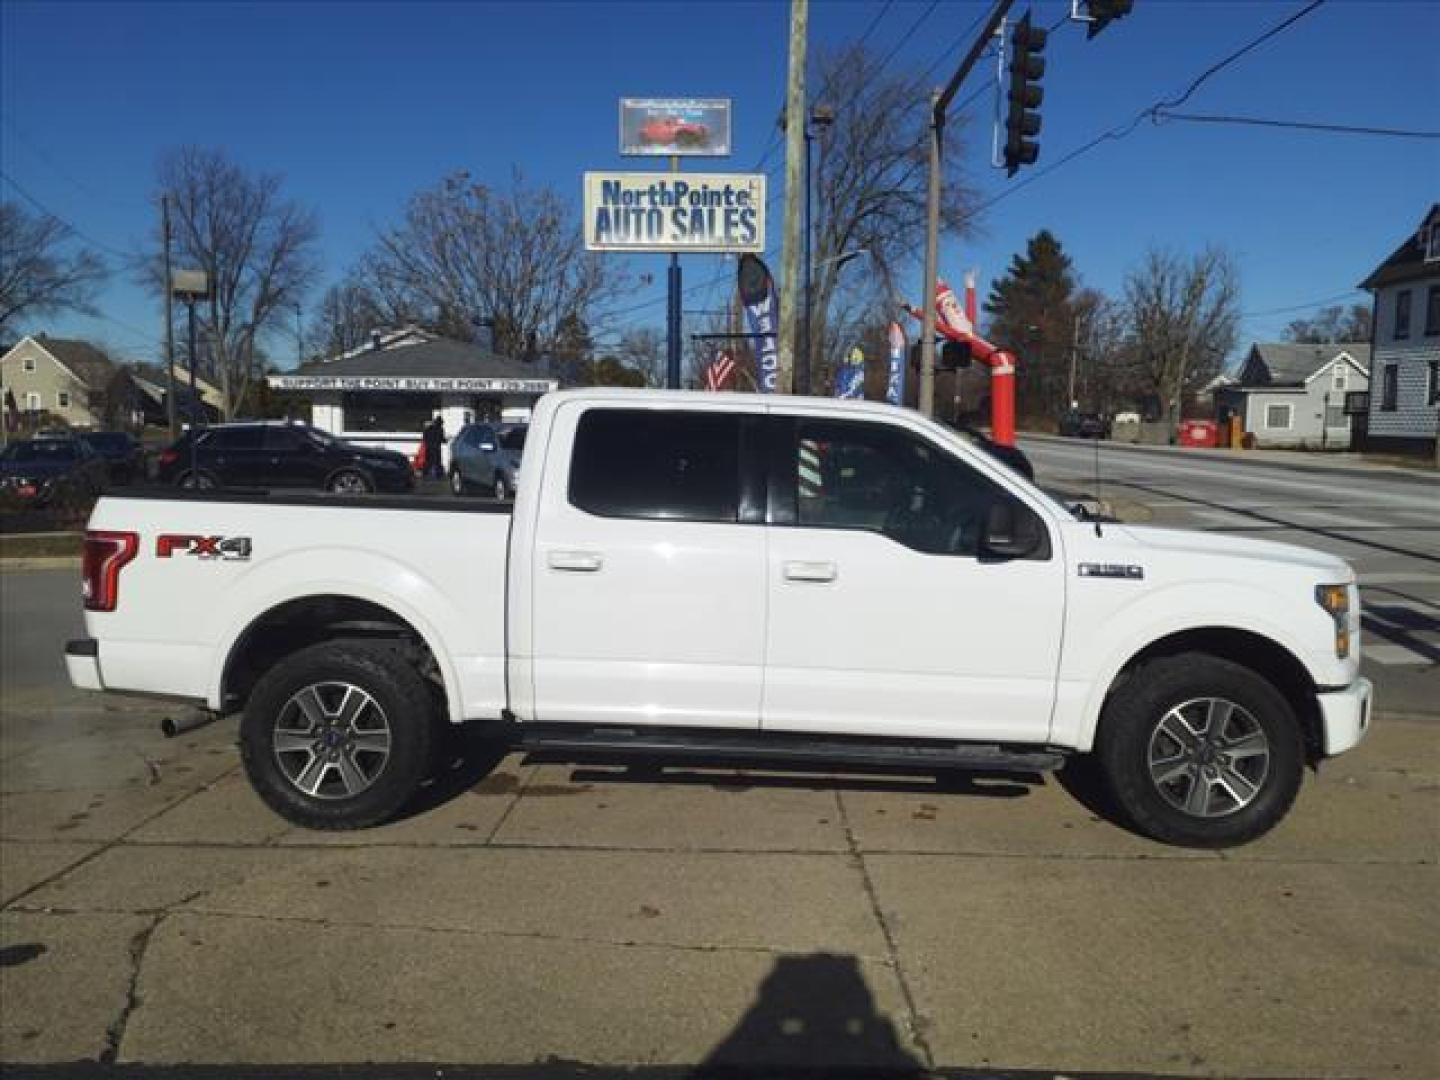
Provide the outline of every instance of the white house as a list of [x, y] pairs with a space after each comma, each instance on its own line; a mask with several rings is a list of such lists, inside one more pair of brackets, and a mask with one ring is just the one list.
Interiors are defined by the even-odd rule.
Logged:
[[528, 419], [537, 397], [559, 386], [544, 365], [504, 358], [479, 345], [443, 338], [410, 327], [403, 331], [375, 335], [370, 345], [329, 359], [306, 364], [292, 372], [267, 376], [272, 389], [302, 392], [312, 401], [312, 424], [359, 444], [390, 448], [412, 455], [418, 447], [423, 426], [438, 412], [443, 418], [447, 437], [452, 437], [467, 420], [522, 421]]
[[1324, 449], [1345, 449], [1351, 444], [1351, 419], [1345, 410], [1347, 395], [1363, 393], [1370, 383], [1370, 345], [1361, 343], [1323, 344], [1255, 343], [1233, 385], [1215, 388], [1216, 409], [1222, 420], [1231, 415], [1240, 415], [1244, 430], [1258, 447]]
[[38, 334], [24, 337], [0, 358], [0, 399], [10, 394], [18, 411], [38, 422], [41, 417], [53, 417], [74, 428], [95, 428], [104, 426], [117, 370], [104, 352], [85, 341], [54, 338]]
[[1440, 344], [1440, 202], [1431, 206], [1416, 230], [1359, 285], [1373, 294], [1374, 312], [1372, 335], [1374, 380], [1369, 402], [1366, 445], [1375, 448], [1440, 456]]

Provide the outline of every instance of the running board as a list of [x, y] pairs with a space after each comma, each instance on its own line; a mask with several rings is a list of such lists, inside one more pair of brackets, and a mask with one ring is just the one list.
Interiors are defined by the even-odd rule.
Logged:
[[587, 727], [576, 725], [519, 723], [511, 732], [516, 749], [535, 752], [561, 760], [571, 755], [588, 760], [604, 759], [620, 762], [649, 757], [792, 767], [800, 764], [841, 768], [852, 766], [871, 768], [990, 770], [1000, 772], [1041, 772], [1056, 769], [1066, 763], [1066, 752], [1042, 747], [1008, 748], [998, 744], [965, 743], [935, 740], [870, 739], [854, 737], [638, 727]]

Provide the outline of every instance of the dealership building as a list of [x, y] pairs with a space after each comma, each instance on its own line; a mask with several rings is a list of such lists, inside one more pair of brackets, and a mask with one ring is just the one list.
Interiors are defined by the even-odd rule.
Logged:
[[311, 401], [313, 425], [359, 444], [394, 449], [413, 456], [420, 443], [422, 427], [438, 412], [443, 417], [447, 439], [452, 438], [467, 421], [526, 422], [538, 397], [560, 385], [543, 363], [530, 363], [499, 356], [478, 344], [439, 337], [414, 327], [386, 333], [377, 332], [366, 346], [329, 359], [310, 362], [290, 372], [267, 376], [270, 388], [303, 394]]

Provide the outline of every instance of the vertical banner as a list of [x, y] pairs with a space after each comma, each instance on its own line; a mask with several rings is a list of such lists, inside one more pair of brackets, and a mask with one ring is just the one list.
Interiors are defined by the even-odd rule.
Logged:
[[893, 405], [903, 405], [905, 394], [905, 362], [906, 340], [903, 328], [896, 322], [892, 321], [888, 329], [889, 361], [886, 400]]
[[773, 280], [767, 267], [759, 257], [747, 253], [741, 256], [738, 269], [738, 289], [754, 344], [757, 388], [762, 393], [779, 392], [779, 364], [777, 334], [778, 326], [778, 303]]
[[863, 351], [857, 346], [850, 350], [845, 362], [837, 370], [835, 381], [835, 397], [839, 399], [864, 400], [865, 360]]

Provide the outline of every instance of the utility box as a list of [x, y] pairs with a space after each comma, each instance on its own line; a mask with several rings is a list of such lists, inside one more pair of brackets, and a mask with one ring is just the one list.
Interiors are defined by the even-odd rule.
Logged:
[[1210, 420], [1186, 420], [1181, 423], [1179, 433], [1179, 442], [1182, 447], [1212, 448], [1218, 446], [1218, 425], [1216, 421]]

